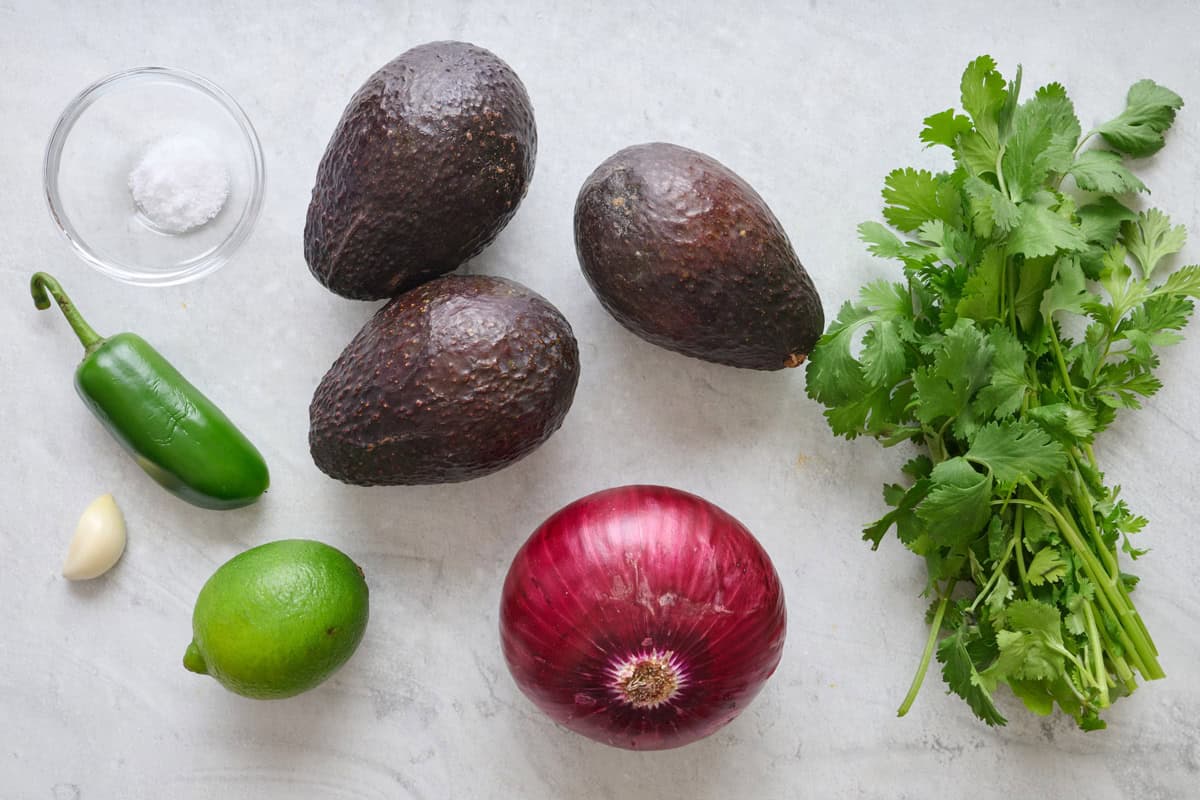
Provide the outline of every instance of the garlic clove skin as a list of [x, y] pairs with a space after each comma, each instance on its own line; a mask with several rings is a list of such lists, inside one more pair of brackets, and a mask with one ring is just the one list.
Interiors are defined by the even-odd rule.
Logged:
[[86, 580], [98, 577], [112, 568], [120, 558], [126, 546], [126, 525], [122, 514], [111, 494], [106, 494], [97, 498], [86, 508], [81, 516], [70, 544], [62, 572], [63, 576], [70, 580]]

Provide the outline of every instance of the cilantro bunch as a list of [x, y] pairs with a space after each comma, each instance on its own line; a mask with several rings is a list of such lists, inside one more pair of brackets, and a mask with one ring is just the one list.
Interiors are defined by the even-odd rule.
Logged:
[[1121, 569], [1119, 550], [1132, 559], [1143, 553], [1130, 540], [1145, 524], [1104, 481], [1092, 445], [1120, 409], [1133, 408], [1162, 386], [1154, 376], [1158, 348], [1177, 342], [1200, 293], [1200, 265], [1165, 274], [1165, 259], [1183, 247], [1186, 232], [1157, 210], [1135, 212], [1121, 199], [1146, 190], [1129, 162], [1158, 152], [1183, 100], [1148, 79], [1132, 85], [1124, 112], [1085, 135], [1063, 86], [1053, 82], [1019, 103], [1021, 71], [1007, 83], [985, 55], [969, 64], [960, 82], [963, 115], [952, 109], [927, 117], [920, 141], [952, 150], [955, 167], [948, 172], [896, 169], [884, 181], [884, 224], [869, 221], [858, 228], [871, 253], [903, 264], [903, 282], [875, 281], [861, 288], [858, 302], [846, 302], [811, 354], [806, 383], [836, 435], [874, 437], [885, 446], [914, 441], [926, 450], [902, 467], [907, 481], [883, 487], [890, 511], [863, 531], [875, 548], [890, 530], [927, 564], [930, 635], [901, 716], [913, 703], [935, 650], [946, 683], [989, 725], [1005, 724], [994, 698], [1003, 683], [1035, 714], [1050, 714], [1055, 703], [1087, 730], [1104, 727], [1098, 713], [1144, 680], [1164, 677], [1157, 650], [1129, 595], [1138, 580]]

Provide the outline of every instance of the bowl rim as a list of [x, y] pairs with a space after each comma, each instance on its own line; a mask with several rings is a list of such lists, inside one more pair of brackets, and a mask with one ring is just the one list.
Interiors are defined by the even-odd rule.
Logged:
[[[225, 264], [249, 236], [259, 217], [265, 191], [266, 174], [261, 142], [249, 117], [233, 96], [209, 79], [187, 70], [164, 66], [140, 66], [119, 71], [100, 78], [75, 95], [60, 114], [48, 139], [43, 159], [43, 193], [52, 221], [79, 257], [99, 272], [117, 280], [134, 285], [167, 287], [190, 282], [211, 274]], [[248, 202], [234, 227], [224, 239], [209, 250], [168, 272], [148, 273], [126, 263], [99, 256], [77, 232], [61, 204], [58, 181], [62, 151], [75, 124], [83, 113], [106, 92], [122, 83], [147, 77], [160, 78], [196, 89], [218, 102], [237, 124], [250, 151], [253, 165]]]

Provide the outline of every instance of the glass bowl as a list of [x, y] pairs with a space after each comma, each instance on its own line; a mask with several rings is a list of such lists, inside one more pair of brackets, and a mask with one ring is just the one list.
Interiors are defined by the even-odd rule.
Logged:
[[[117, 280], [136, 285], [170, 286], [198, 279], [220, 268], [247, 238], [261, 209], [265, 177], [261, 144], [246, 113], [229, 94], [205, 78], [180, 70], [161, 67], [141, 67], [110, 75], [82, 91], [63, 111], [49, 140], [44, 159], [44, 190], [52, 219], [78, 254], [96, 269]], [[151, 146], [175, 135], [197, 140], [225, 164], [229, 179], [228, 195], [218, 214], [208, 222], [185, 233], [169, 234], [154, 225], [137, 207], [129, 186], [130, 173]]]

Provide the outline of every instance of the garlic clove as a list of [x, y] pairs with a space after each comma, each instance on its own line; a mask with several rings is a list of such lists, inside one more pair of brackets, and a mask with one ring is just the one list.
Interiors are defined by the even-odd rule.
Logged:
[[122, 514], [111, 494], [106, 494], [97, 498], [86, 508], [81, 516], [69, 546], [62, 573], [68, 580], [85, 580], [95, 578], [105, 573], [115, 565], [123, 553], [126, 543], [126, 525]]

